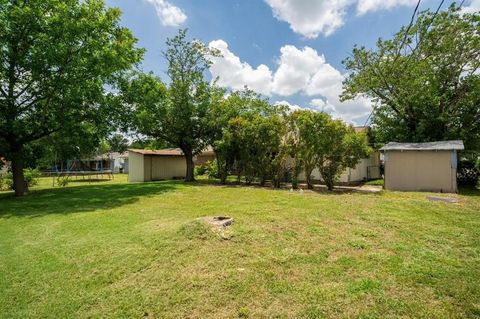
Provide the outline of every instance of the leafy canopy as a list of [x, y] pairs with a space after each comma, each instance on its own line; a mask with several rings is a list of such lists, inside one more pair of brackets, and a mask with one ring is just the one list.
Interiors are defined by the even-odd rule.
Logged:
[[376, 132], [376, 138], [381, 143], [392, 141], [418, 142], [451, 139], [464, 139], [467, 149], [480, 151], [480, 40], [480, 13], [463, 14], [454, 3], [448, 10], [436, 14], [427, 10], [419, 14], [418, 18], [411, 28], [403, 27], [391, 40], [378, 39], [376, 50], [370, 50], [363, 47], [354, 47], [352, 55], [343, 62], [351, 75], [345, 80], [342, 98], [346, 100], [362, 95], [371, 98], [376, 104], [373, 116], [373, 122]]
[[56, 133], [68, 136], [77, 131], [81, 131], [96, 136], [105, 136], [109, 126], [116, 117], [107, 93], [107, 87], [113, 85], [122, 74], [141, 59], [143, 51], [134, 47], [136, 40], [129, 30], [119, 25], [120, 10], [113, 8], [106, 8], [103, 0], [89, 0], [85, 1], [73, 0], [32, 0], [28, 1], [8, 0], [0, 0], [0, 153], [11, 159], [16, 193], [21, 196], [25, 191], [22, 169], [24, 147], [33, 142]]

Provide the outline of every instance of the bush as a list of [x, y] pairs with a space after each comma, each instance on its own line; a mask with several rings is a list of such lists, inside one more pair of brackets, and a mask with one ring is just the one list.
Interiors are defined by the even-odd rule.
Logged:
[[66, 187], [68, 185], [69, 181], [69, 177], [67, 176], [58, 176], [57, 179], [57, 183], [59, 187]]
[[39, 179], [41, 176], [40, 170], [34, 169], [29, 168], [24, 170], [25, 181], [26, 181], [28, 187], [34, 186], [38, 185]]
[[220, 177], [218, 167], [217, 160], [215, 159], [216, 160], [209, 161], [205, 164], [206, 172], [207, 175], [209, 179], [217, 179]]
[[206, 174], [207, 170], [205, 165], [201, 165], [199, 166], [195, 166], [194, 171], [195, 176], [202, 176]]
[[464, 185], [477, 185], [480, 175], [480, 164], [478, 160], [476, 162], [471, 160], [461, 160], [458, 165], [457, 176], [459, 184]]
[[5, 175], [1, 174], [0, 175], [0, 191], [5, 190], [6, 186], [6, 179]]
[[[24, 173], [25, 181], [28, 187], [30, 187], [38, 185], [39, 179], [41, 176], [41, 174], [39, 170], [35, 169], [27, 168], [29, 169], [24, 169]], [[0, 190], [14, 190], [13, 179], [12, 172], [7, 172], [9, 173], [2, 175], [4, 176], [0, 176]]]

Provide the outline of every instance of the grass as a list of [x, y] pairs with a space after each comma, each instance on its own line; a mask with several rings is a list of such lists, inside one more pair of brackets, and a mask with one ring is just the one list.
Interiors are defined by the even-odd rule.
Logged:
[[[51, 188], [51, 179], [43, 179], [28, 197], [16, 199], [9, 193], [0, 194], [0, 318], [142, 317], [151, 318], [450, 318], [480, 318], [480, 191], [471, 189], [459, 196], [459, 205], [427, 201], [425, 193], [405, 193], [385, 192], [381, 194], [294, 192], [253, 187], [218, 186], [205, 183], [185, 184], [179, 181], [136, 184], [127, 184], [124, 176], [116, 176], [114, 181], [89, 183], [73, 182], [66, 188]], [[235, 218], [227, 241], [198, 222], [197, 218], [207, 215], [229, 215]]]
[[371, 185], [382, 186], [384, 185], [384, 180], [382, 179], [374, 179], [376, 180], [371, 180], [366, 182], [365, 184], [367, 185]]

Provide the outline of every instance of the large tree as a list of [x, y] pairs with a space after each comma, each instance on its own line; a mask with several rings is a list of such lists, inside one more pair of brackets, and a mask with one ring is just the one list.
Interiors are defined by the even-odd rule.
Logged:
[[202, 152], [208, 145], [209, 128], [207, 116], [211, 106], [218, 97], [218, 90], [203, 77], [210, 65], [209, 57], [218, 55], [218, 51], [210, 49], [199, 41], [189, 41], [185, 30], [180, 30], [176, 36], [167, 40], [167, 49], [164, 55], [168, 65], [167, 74], [171, 82], [166, 86], [160, 79], [152, 74], [135, 74], [120, 86], [125, 103], [132, 106], [133, 115], [136, 121], [135, 126], [140, 133], [175, 146], [181, 149], [186, 159], [186, 182], [194, 181], [194, 156]]
[[119, 26], [120, 10], [112, 8], [106, 8], [103, 0], [32, 0], [28, 1], [10, 0], [0, 0], [0, 153], [12, 162], [12, 169], [16, 196], [24, 195], [27, 191], [23, 174], [24, 148], [31, 143], [54, 133], [63, 134], [78, 130], [94, 131], [109, 122], [109, 116], [113, 113], [109, 106], [106, 90], [108, 86], [114, 84], [119, 75], [141, 59], [143, 51], [133, 48], [136, 40], [128, 29]]
[[371, 98], [374, 102], [373, 122], [377, 140], [381, 143], [396, 141], [421, 142], [448, 139], [464, 139], [467, 149], [480, 151], [480, 17], [480, 13], [464, 14], [454, 3], [448, 10], [437, 13], [427, 11], [420, 13], [417, 20], [409, 27], [404, 27], [390, 40], [378, 40], [376, 49], [372, 50], [361, 47], [354, 47], [352, 55], [343, 62], [350, 73], [344, 83], [343, 99], [351, 99], [361, 95]]

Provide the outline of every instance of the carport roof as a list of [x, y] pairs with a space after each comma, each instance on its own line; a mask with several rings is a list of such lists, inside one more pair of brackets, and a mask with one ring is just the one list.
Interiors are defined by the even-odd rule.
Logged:
[[464, 146], [463, 141], [459, 140], [453, 140], [449, 141], [442, 141], [422, 143], [403, 143], [391, 142], [387, 144], [380, 149], [382, 151], [432, 151], [455, 150], [464, 150]]

